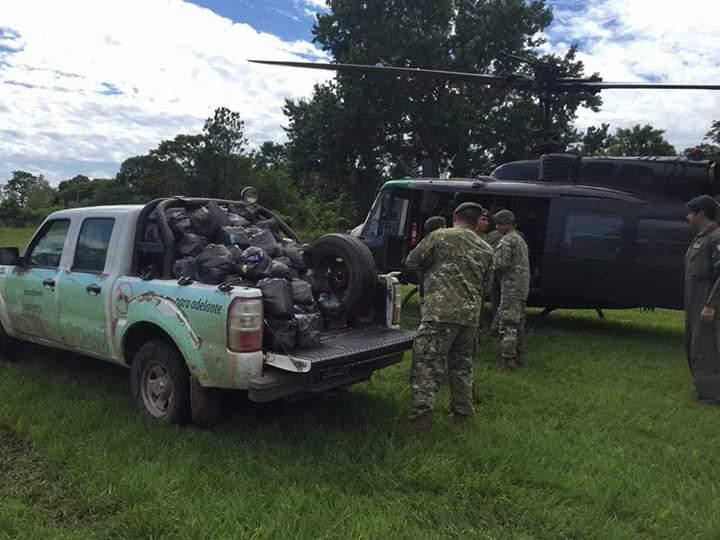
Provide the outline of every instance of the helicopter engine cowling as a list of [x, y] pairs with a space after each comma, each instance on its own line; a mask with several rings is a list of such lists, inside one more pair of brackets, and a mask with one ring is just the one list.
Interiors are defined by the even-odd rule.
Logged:
[[499, 180], [534, 181], [604, 187], [661, 199], [684, 201], [701, 194], [720, 195], [720, 165], [706, 160], [695, 160], [677, 156], [667, 157], [580, 157], [573, 154], [543, 154], [539, 160], [529, 160], [506, 163], [493, 170], [491, 176]]

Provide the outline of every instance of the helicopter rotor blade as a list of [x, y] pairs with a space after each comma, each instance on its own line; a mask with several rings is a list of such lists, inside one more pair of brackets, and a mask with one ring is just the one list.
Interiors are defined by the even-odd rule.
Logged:
[[574, 82], [571, 80], [564, 80], [560, 79], [556, 82], [558, 89], [576, 89], [580, 90], [584, 89], [591, 90], [618, 89], [677, 89], [700, 90], [720, 90], [720, 84], [687, 84], [665, 83], [631, 82], [627, 83], [617, 82], [593, 81], [580, 81]]
[[501, 75], [481, 74], [417, 68], [377, 65], [318, 63], [282, 61], [247, 60], [252, 63], [337, 71], [344, 72], [377, 73], [393, 73], [410, 76], [419, 76], [449, 80], [500, 86], [508, 86], [520, 88], [531, 88], [534, 83], [532, 79], [524, 75], [515, 74]]

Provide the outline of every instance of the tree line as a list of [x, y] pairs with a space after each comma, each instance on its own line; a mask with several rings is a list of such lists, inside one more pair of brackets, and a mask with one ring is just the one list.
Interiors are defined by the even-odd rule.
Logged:
[[[383, 180], [417, 173], [424, 161], [431, 160], [437, 171], [460, 177], [486, 174], [502, 162], [535, 157], [536, 98], [523, 91], [411, 78], [339, 73], [334, 80], [316, 86], [310, 99], [286, 100], [283, 111], [287, 119], [287, 143], [266, 142], [256, 149], [249, 149], [241, 113], [220, 106], [205, 122], [200, 134], [177, 134], [146, 154], [127, 158], [114, 178], [75, 176], [53, 187], [41, 176], [15, 170], [2, 188], [0, 220], [6, 224], [37, 223], [51, 209], [84, 205], [140, 202], [173, 194], [234, 198], [246, 184], [257, 186], [263, 203], [289, 219], [300, 230], [344, 229], [358, 222], [365, 214]], [[314, 42], [338, 62], [424, 67], [467, 72], [514, 72], [530, 74], [526, 65], [506, 53], [552, 63], [562, 76], [587, 77], [574, 46], [563, 56], [539, 54], [537, 49], [543, 44], [542, 31], [552, 23], [553, 12], [544, 0], [372, 0], [362, 2], [329, 1], [329, 12], [318, 15], [313, 28]], [[676, 155], [676, 149], [665, 140], [663, 131], [648, 124], [611, 132], [608, 123], [579, 132], [574, 126], [578, 106], [598, 110], [603, 103], [597, 93], [557, 96], [553, 129], [568, 150], [586, 155]], [[700, 147], [707, 157], [720, 159], [720, 121], [714, 121]]]

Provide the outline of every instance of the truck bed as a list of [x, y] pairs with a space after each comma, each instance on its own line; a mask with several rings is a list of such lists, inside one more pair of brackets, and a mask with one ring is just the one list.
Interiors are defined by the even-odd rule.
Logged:
[[313, 364], [313, 369], [322, 365], [323, 367], [340, 363], [347, 364], [373, 357], [385, 356], [402, 352], [410, 348], [416, 332], [375, 326], [334, 330], [327, 330], [322, 333], [320, 339], [321, 343], [319, 347], [292, 352], [291, 357], [308, 361]]

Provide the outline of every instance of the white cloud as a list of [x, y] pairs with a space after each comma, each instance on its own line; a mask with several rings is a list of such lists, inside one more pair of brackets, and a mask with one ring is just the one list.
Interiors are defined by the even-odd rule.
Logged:
[[[628, 82], [637, 81], [720, 84], [720, 35], [718, 24], [720, 17], [720, 2], [713, 0], [687, 0], [681, 4], [667, 0], [595, 0], [591, 3], [558, 4], [555, 10], [555, 23], [548, 31], [551, 49], [562, 51], [568, 43], [579, 42], [581, 49], [580, 57], [585, 63], [587, 73], [599, 72], [605, 81]], [[607, 122], [614, 128], [649, 123], [666, 131], [666, 137], [679, 151], [701, 142], [712, 121], [720, 118], [720, 91], [682, 90], [605, 90], [602, 94], [604, 103], [601, 112], [581, 111], [578, 123], [580, 127]]]
[[51, 2], [40, 0], [3, 0], [0, 4], [0, 86], [4, 98], [0, 104], [0, 181], [16, 167], [45, 174], [56, 181], [75, 174], [112, 175], [123, 158], [146, 152], [162, 140], [180, 133], [197, 133], [216, 107], [226, 106], [241, 113], [252, 143], [282, 139], [285, 120], [281, 110], [285, 98], [309, 97], [313, 84], [332, 76], [322, 71], [285, 69], [248, 64], [247, 58], [299, 60], [325, 57], [310, 41], [287, 42], [180, 0], [124, 0], [120, 1], [74, 0]]

